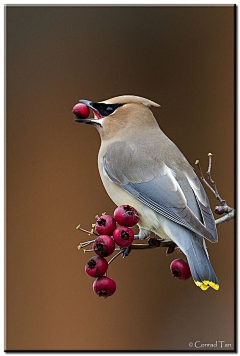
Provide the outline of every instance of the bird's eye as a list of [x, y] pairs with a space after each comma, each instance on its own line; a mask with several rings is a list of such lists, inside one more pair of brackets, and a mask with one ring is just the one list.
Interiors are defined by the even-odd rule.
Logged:
[[97, 110], [103, 118], [113, 113], [119, 107], [123, 105], [124, 104], [112, 104], [98, 103], [94, 103], [92, 102], [91, 104], [93, 108]]
[[108, 106], [108, 108], [107, 106], [105, 110], [107, 114], [108, 115], [114, 112], [116, 110], [110, 106]]

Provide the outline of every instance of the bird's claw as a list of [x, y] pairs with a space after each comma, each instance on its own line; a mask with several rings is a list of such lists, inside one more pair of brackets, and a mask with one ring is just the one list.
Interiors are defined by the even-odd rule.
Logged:
[[131, 250], [131, 246], [128, 247], [123, 249], [122, 254], [122, 258], [125, 258], [130, 254]]

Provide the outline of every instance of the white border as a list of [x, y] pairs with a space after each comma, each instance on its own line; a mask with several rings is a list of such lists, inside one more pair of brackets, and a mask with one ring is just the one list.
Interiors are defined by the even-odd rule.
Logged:
[[4, 112], [5, 108], [4, 97], [4, 77], [5, 73], [4, 66], [4, 8], [1, 3], [0, 12], [0, 21], [1, 25], [0, 34], [0, 63], [1, 93], [1, 104], [0, 108], [1, 112], [0, 134], [1, 148], [1, 153], [0, 158], [1, 162], [0, 169], [1, 169], [0, 176], [0, 205], [1, 227], [1, 241], [2, 241], [0, 253], [1, 258], [1, 262], [0, 285], [1, 290], [0, 299], [0, 333], [0, 351], [4, 350], [4, 321], [5, 323], [4, 316], [4, 301], [5, 297], [4, 292], [5, 294], [4, 283], [4, 252], [5, 244], [4, 242], [5, 238], [4, 227], [5, 229], [4, 212], [4, 161], [5, 163], [4, 156], [4, 116], [5, 118]]
[[[4, 225], [4, 163], [4, 116], [5, 118], [4, 112], [5, 108], [4, 97], [5, 93], [4, 86], [4, 77], [5, 73], [4, 66], [4, 9], [5, 5], [62, 5], [68, 6], [75, 5], [119, 5], [148, 5], [146, 6], [155, 5], [173, 5], [177, 6], [188, 5], [232, 5], [234, 4], [239, 5], [239, 1], [234, 2], [230, 1], [186, 1], [179, 3], [176, 1], [156, 1], [152, 0], [151, 3], [140, 1], [107, 1], [109, 0], [101, 1], [79, 1], [71, 0], [70, 5], [63, 1], [37, 1], [35, 4], [34, 1], [26, 1], [22, 2], [17, 0], [13, 1], [5, 1], [0, 0], [0, 21], [1, 25], [0, 32], [0, 65], [1, 91], [1, 104], [0, 108], [1, 112], [0, 141], [1, 139], [1, 155], [0, 155], [2, 164], [0, 165], [1, 169], [0, 180], [0, 192], [1, 202], [0, 206], [1, 222], [1, 238], [2, 244], [1, 253], [1, 262], [0, 285], [1, 290], [0, 303], [1, 303], [0, 310], [0, 353], [4, 354], [4, 332], [5, 334], [4, 325]], [[237, 90], [237, 103], [239, 103], [239, 96], [240, 98], [239, 90]], [[237, 331], [238, 331], [237, 340], [240, 340], [240, 332], [238, 326]], [[240, 256], [240, 244], [238, 241], [238, 256]], [[239, 39], [237, 33], [237, 48], [239, 48]], [[237, 157], [239, 158], [239, 146], [238, 144]], [[238, 138], [240, 133], [239, 124], [238, 126]], [[239, 319], [239, 307], [238, 309], [237, 321]], [[239, 82], [239, 70], [238, 72], [237, 83]], [[239, 202], [239, 189], [238, 191], [238, 204]], [[239, 275], [239, 263], [238, 265], [238, 277]], [[239, 169], [238, 169], [237, 176], [239, 176]], [[31, 353], [26, 353], [26, 355], [33, 354]], [[239, 168], [239, 159], [238, 160], [238, 166]], [[204, 354], [211, 354], [207, 352]]]

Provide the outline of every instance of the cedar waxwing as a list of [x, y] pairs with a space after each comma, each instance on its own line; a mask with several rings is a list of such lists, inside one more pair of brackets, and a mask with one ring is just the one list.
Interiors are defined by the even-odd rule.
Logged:
[[157, 103], [141, 97], [129, 95], [124, 95], [101, 102], [93, 102], [85, 100], [79, 100], [93, 110], [94, 119], [76, 119], [77, 122], [92, 124], [98, 129], [101, 137], [101, 145], [98, 157], [98, 167], [103, 184], [108, 194], [116, 205], [128, 204], [134, 207], [140, 214], [138, 238], [142, 239], [148, 237], [152, 232], [164, 239], [171, 239], [180, 249], [186, 255], [194, 282], [203, 290], [207, 290], [209, 286], [216, 290], [220, 289], [218, 281], [210, 262], [204, 239], [214, 242], [218, 240], [215, 221], [207, 196], [195, 172], [184, 156], [174, 143], [163, 133], [149, 108], [152, 106], [159, 107]]

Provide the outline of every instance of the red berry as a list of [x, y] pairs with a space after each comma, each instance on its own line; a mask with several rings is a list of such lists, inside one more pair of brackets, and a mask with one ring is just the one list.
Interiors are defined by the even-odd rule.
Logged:
[[99, 256], [94, 256], [86, 263], [85, 268], [85, 272], [92, 277], [99, 277], [103, 276], [106, 272], [108, 268], [108, 262], [103, 258]]
[[181, 259], [176, 259], [171, 263], [170, 268], [171, 271], [173, 276], [181, 280], [186, 280], [190, 278], [191, 276], [191, 274], [189, 266], [187, 262]]
[[134, 235], [133, 231], [129, 228], [124, 226], [119, 226], [121, 227], [116, 228], [113, 233], [113, 238], [117, 245], [121, 247], [127, 247], [131, 245], [134, 239]]
[[79, 103], [74, 106], [72, 111], [74, 115], [75, 114], [78, 117], [83, 118], [87, 118], [89, 115], [90, 111], [88, 106], [82, 103]]
[[93, 244], [93, 248], [96, 254], [102, 257], [106, 257], [110, 255], [114, 252], [115, 248], [115, 243], [113, 239], [108, 235], [99, 235], [101, 236], [97, 237]]
[[95, 228], [96, 232], [100, 234], [101, 235], [111, 235], [115, 229], [116, 227], [116, 222], [114, 218], [112, 216], [108, 215], [102, 215], [97, 219]]
[[106, 298], [114, 294], [116, 290], [116, 284], [111, 278], [107, 277], [103, 276], [105, 277], [101, 277], [95, 280], [93, 284], [93, 290], [99, 297], [103, 297]]
[[119, 224], [125, 226], [132, 227], [137, 224], [139, 220], [139, 216], [137, 211], [132, 206], [126, 205], [122, 205], [118, 207], [117, 207], [114, 212], [114, 217]]

